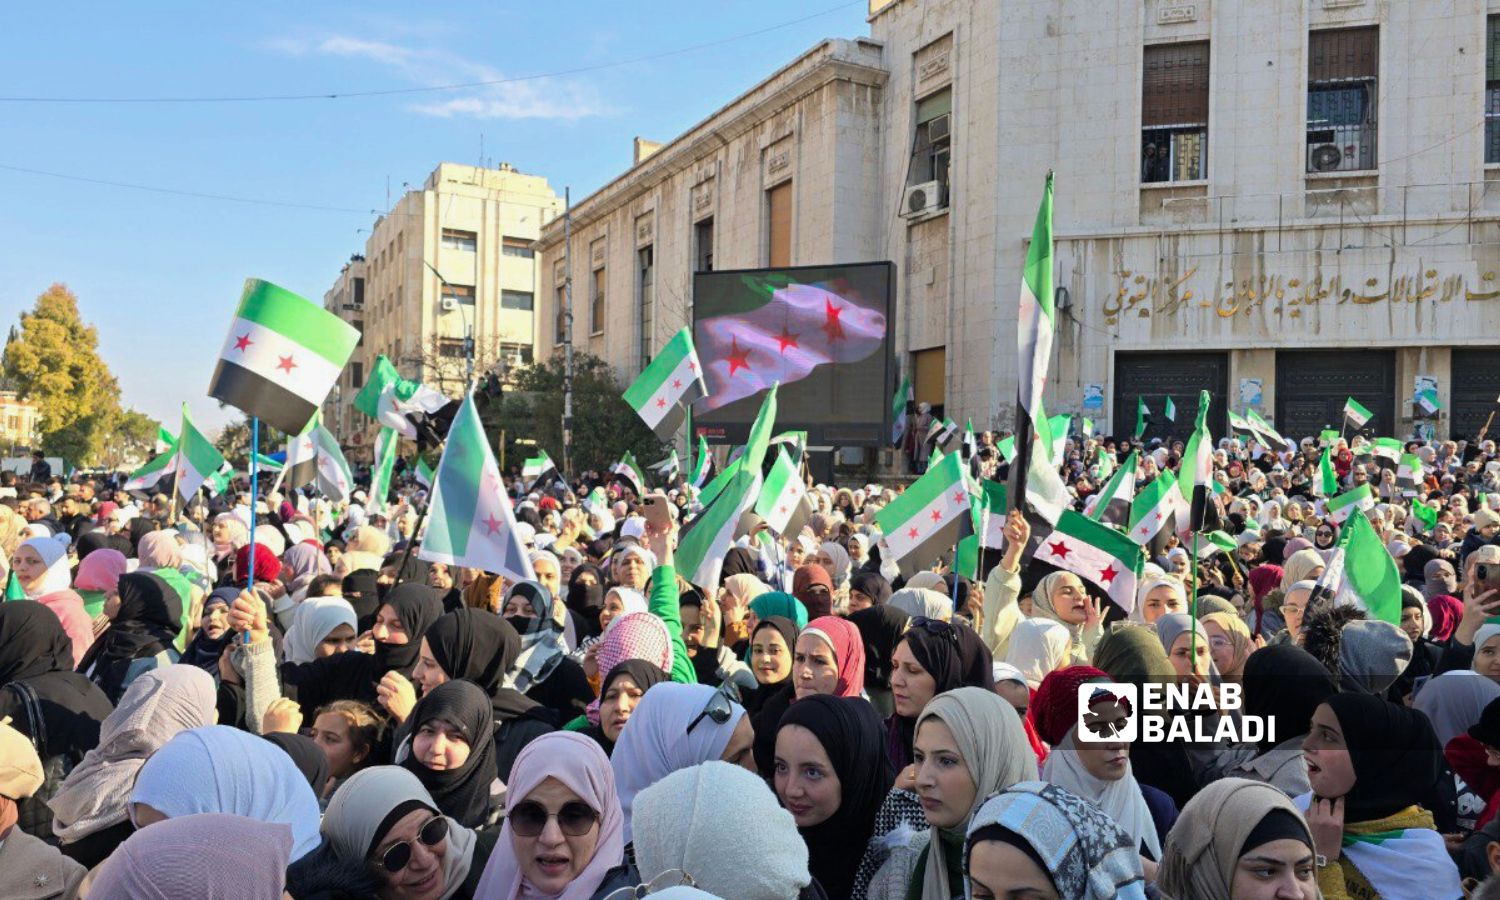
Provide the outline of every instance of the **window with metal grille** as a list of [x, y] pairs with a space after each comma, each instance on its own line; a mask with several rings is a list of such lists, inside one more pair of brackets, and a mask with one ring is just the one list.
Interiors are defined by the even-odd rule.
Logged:
[[591, 281], [590, 330], [593, 335], [602, 334], [604, 330], [605, 310], [605, 270], [601, 268], [593, 271]]
[[710, 217], [695, 224], [694, 228], [696, 272], [712, 272], [714, 267], [714, 219]]
[[1143, 59], [1141, 182], [1152, 183], [1206, 179], [1209, 93], [1209, 42], [1145, 46]]
[[639, 357], [642, 368], [649, 364], [653, 353], [654, 327], [654, 247], [649, 245], [637, 251], [638, 288], [639, 300]]
[[1377, 96], [1379, 65], [1379, 32], [1376, 26], [1355, 28], [1318, 30], [1310, 33], [1307, 114], [1307, 149], [1306, 172], [1313, 173], [1372, 170], [1377, 167]]
[[555, 291], [555, 331], [554, 344], [563, 344], [566, 339], [566, 287], [560, 284]]
[[1485, 119], [1485, 164], [1500, 164], [1500, 16], [1490, 15], [1487, 20], [1486, 52]]
[[948, 205], [951, 186], [950, 173], [952, 121], [952, 89], [946, 88], [916, 101], [915, 133], [908, 177], [908, 187], [935, 181], [938, 187], [936, 208], [944, 208]]

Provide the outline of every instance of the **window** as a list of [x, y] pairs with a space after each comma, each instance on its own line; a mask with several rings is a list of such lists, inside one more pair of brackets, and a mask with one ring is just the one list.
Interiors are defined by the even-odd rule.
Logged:
[[476, 232], [445, 228], [441, 231], [441, 246], [445, 249], [459, 250], [473, 252], [477, 250], [477, 236]]
[[908, 178], [908, 185], [938, 182], [939, 207], [947, 207], [950, 192], [951, 124], [952, 94], [950, 87], [918, 100], [916, 107], [916, 130]]
[[1307, 171], [1311, 173], [1372, 170], [1376, 167], [1378, 59], [1379, 55], [1378, 26], [1314, 31], [1309, 36], [1309, 67], [1307, 113]]
[[357, 361], [350, 364], [350, 384], [352, 388], [359, 388], [363, 386], [363, 363]]
[[556, 288], [555, 305], [556, 310], [555, 317], [555, 331], [554, 344], [563, 344], [567, 338], [566, 331], [566, 287], [561, 284]]
[[1209, 45], [1206, 41], [1144, 47], [1143, 64], [1141, 182], [1148, 183], [1198, 180], [1206, 177], [1206, 149], [1208, 130], [1209, 81]]
[[637, 251], [639, 310], [639, 355], [642, 368], [649, 364], [653, 354], [654, 326], [653, 318], [654, 298], [654, 246], [646, 246]]
[[443, 357], [461, 359], [466, 358], [466, 340], [457, 338], [440, 338], [438, 342], [439, 355]]
[[695, 271], [702, 272], [713, 272], [714, 252], [714, 219], [710, 217], [695, 224], [694, 229], [694, 248]]
[[363, 345], [364, 333], [364, 324], [362, 320], [354, 320], [351, 324], [359, 333], [359, 337], [356, 346], [361, 348]]
[[504, 237], [502, 243], [502, 255], [530, 260], [534, 258], [534, 252], [531, 247], [531, 241], [525, 239], [509, 237]]
[[793, 186], [791, 181], [784, 181], [767, 191], [768, 265], [772, 267], [785, 267], [791, 265], [792, 247], [792, 228]]
[[510, 290], [501, 290], [501, 302], [502, 308], [507, 309], [525, 311], [532, 311], [534, 307], [534, 294], [529, 292]]
[[604, 330], [605, 298], [605, 270], [601, 268], [592, 272], [590, 296], [590, 330], [592, 334], [601, 334]]
[[457, 304], [473, 306], [475, 302], [475, 290], [473, 286], [443, 284], [441, 296], [444, 301], [451, 301]]
[[1500, 16], [1491, 15], [1487, 18], [1485, 110], [1485, 164], [1500, 164]]
[[501, 347], [501, 356], [504, 368], [507, 374], [518, 368], [531, 365], [533, 361], [533, 351], [531, 345], [515, 343], [503, 343]]
[[365, 279], [362, 277], [356, 277], [352, 279], [353, 285], [353, 304], [356, 309], [362, 308], [364, 303], [365, 287]]

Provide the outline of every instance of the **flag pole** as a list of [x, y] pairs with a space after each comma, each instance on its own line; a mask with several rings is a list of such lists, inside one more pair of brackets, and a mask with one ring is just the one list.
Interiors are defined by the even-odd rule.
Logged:
[[[392, 585], [392, 589], [401, 584], [414, 546], [420, 534], [432, 501], [432, 495], [437, 485], [437, 473], [434, 469], [433, 482], [428, 488], [428, 502], [422, 506], [405, 547]], [[446, 439], [442, 443], [443, 447], [446, 443]]]
[[180, 483], [181, 465], [181, 461], [177, 460], [174, 470], [169, 510], [168, 525], [175, 525], [177, 516], [178, 491]]
[[1194, 626], [1191, 630], [1190, 645], [1190, 672], [1196, 673], [1196, 642], [1198, 611], [1198, 584], [1197, 580], [1198, 568], [1198, 545], [1199, 533], [1195, 529], [1192, 534], [1192, 546], [1190, 558], [1191, 571], [1190, 575], [1192, 591], [1189, 607], [1189, 613], [1194, 622]]
[[[255, 550], [256, 508], [258, 489], [259, 416], [251, 416], [251, 446], [249, 470], [250, 485], [249, 528], [249, 540], [247, 552], [247, 577], [246, 590], [253, 594], [255, 573]], [[247, 647], [250, 642], [250, 631], [244, 632], [244, 642]]]

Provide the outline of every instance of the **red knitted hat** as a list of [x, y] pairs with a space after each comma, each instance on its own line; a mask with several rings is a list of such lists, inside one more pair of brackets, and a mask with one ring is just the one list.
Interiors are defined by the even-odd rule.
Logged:
[[1091, 681], [1112, 682], [1111, 676], [1101, 670], [1090, 666], [1072, 666], [1054, 671], [1046, 675], [1029, 706], [1028, 714], [1033, 720], [1037, 733], [1050, 746], [1056, 746], [1078, 722], [1078, 687]]

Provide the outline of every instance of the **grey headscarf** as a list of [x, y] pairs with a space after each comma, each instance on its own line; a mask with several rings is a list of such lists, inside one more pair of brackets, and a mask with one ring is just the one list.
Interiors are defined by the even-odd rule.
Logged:
[[953, 606], [951, 600], [936, 590], [925, 588], [913, 588], [909, 587], [893, 593], [887, 603], [891, 606], [904, 612], [914, 618], [919, 616], [946, 621], [952, 618]]
[[1440, 743], [1444, 746], [1455, 737], [1466, 732], [1469, 727], [1477, 723], [1483, 710], [1488, 703], [1500, 696], [1500, 684], [1485, 676], [1469, 670], [1452, 670], [1444, 673], [1427, 682], [1418, 693], [1412, 705], [1429, 718]]
[[1339, 653], [1340, 663], [1341, 687], [1346, 690], [1356, 685], [1363, 691], [1373, 694], [1383, 694], [1405, 670], [1412, 658], [1413, 648], [1410, 638], [1397, 626], [1385, 621], [1365, 619], [1348, 622], [1342, 627]]
[[1434, 559], [1427, 562], [1423, 570], [1424, 582], [1421, 590], [1424, 598], [1429, 601], [1434, 597], [1442, 595], [1457, 595], [1457, 578], [1454, 568], [1451, 563], [1443, 559]]
[[[1305, 818], [1288, 796], [1271, 784], [1239, 778], [1224, 778], [1207, 785], [1188, 802], [1168, 836], [1157, 878], [1157, 886], [1169, 896], [1201, 898], [1205, 900], [1229, 900], [1237, 862], [1246, 849], [1246, 841], [1269, 813], [1278, 812], [1290, 815], [1306, 829]], [[1308, 828], [1306, 842], [1312, 849], [1311, 834]]]

